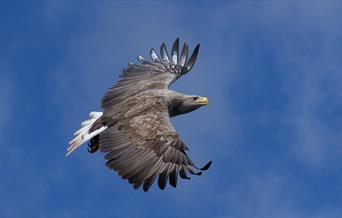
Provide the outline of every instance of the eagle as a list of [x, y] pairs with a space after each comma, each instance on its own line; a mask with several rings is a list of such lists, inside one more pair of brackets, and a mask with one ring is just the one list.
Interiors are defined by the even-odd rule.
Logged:
[[93, 153], [99, 150], [105, 154], [106, 166], [115, 171], [137, 189], [142, 186], [146, 193], [157, 178], [159, 189], [164, 190], [168, 181], [172, 187], [176, 187], [178, 176], [183, 179], [190, 179], [189, 174], [200, 175], [211, 166], [212, 160], [200, 169], [191, 161], [187, 153], [188, 148], [171, 123], [170, 118], [193, 111], [208, 104], [208, 98], [196, 95], [187, 95], [169, 89], [170, 84], [189, 72], [192, 68], [198, 55], [200, 44], [195, 47], [188, 60], [189, 45], [185, 42], [179, 56], [179, 39], [177, 38], [173, 44], [170, 57], [163, 42], [160, 48], [160, 58], [153, 47], [150, 51], [151, 61], [146, 60], [143, 56], [138, 56], [139, 63], [129, 63], [120, 76], [120, 80], [109, 89], [103, 98], [101, 104], [103, 112], [92, 112], [88, 114], [90, 118], [82, 123], [82, 128], [75, 132], [74, 137], [69, 143], [66, 156], [70, 154], [81, 145], [88, 141], [88, 152]]

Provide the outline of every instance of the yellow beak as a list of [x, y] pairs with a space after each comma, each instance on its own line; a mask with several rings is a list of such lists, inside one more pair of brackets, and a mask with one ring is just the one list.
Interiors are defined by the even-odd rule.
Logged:
[[204, 97], [199, 97], [198, 100], [197, 98], [195, 102], [202, 105], [207, 105], [208, 103], [208, 98]]

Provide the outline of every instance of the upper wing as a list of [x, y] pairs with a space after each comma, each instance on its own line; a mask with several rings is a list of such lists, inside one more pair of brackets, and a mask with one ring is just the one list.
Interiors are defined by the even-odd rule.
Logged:
[[[164, 189], [168, 180], [172, 186], [176, 187], [178, 174], [183, 178], [189, 178], [187, 173], [199, 175], [202, 172], [195, 172], [194, 168], [198, 169], [189, 158], [185, 151], [187, 148], [171, 124], [168, 113], [166, 100], [161, 96], [154, 96], [152, 92], [151, 95], [143, 94], [132, 97], [119, 105], [122, 109], [120, 113], [115, 114], [108, 122], [115, 120], [110, 127], [100, 134], [99, 143], [100, 150], [107, 153], [105, 157], [107, 161], [106, 165], [110, 168], [118, 172], [121, 177], [128, 180], [135, 188], [139, 188], [143, 184], [144, 191], [147, 191], [158, 176], [158, 184], [161, 189]], [[210, 162], [200, 170], [205, 170], [210, 167]]]
[[106, 110], [113, 107], [116, 103], [121, 101], [131, 95], [135, 95], [136, 93], [140, 93], [149, 89], [167, 89], [170, 84], [176, 80], [176, 79], [190, 71], [196, 60], [198, 54], [200, 43], [196, 46], [191, 56], [188, 61], [188, 54], [189, 46], [185, 42], [179, 57], [179, 39], [177, 38], [172, 47], [171, 59], [168, 54], [165, 43], [162, 44], [160, 49], [161, 57], [160, 59], [153, 47], [150, 52], [152, 62], [147, 61], [141, 56], [138, 57], [140, 64], [136, 64], [130, 63], [120, 76], [121, 78], [118, 83], [111, 88], [102, 99], [102, 108]]

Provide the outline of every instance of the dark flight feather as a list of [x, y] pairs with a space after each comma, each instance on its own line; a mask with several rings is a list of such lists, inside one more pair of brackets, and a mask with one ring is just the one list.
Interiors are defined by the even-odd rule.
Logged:
[[153, 47], [150, 52], [150, 55], [153, 61], [156, 62], [160, 61], [160, 60], [155, 50], [154, 49]]
[[175, 166], [175, 168], [176, 169], [172, 170], [171, 174], [170, 172], [169, 181], [171, 185], [171, 187], [172, 185], [175, 189], [177, 185], [178, 169], [177, 171], [178, 166]]
[[184, 166], [181, 166], [181, 170], [179, 172], [180, 177], [183, 179], [190, 179], [190, 178], [187, 174]]
[[161, 54], [162, 60], [166, 62], [169, 62], [169, 58], [166, 47], [165, 43], [162, 43], [160, 50]]
[[186, 68], [187, 72], [191, 70], [197, 58], [200, 46], [200, 44], [198, 44], [195, 48], [191, 56], [190, 56], [189, 60], [186, 65]]
[[174, 43], [172, 47], [172, 57], [171, 57], [173, 65], [174, 64], [178, 64], [179, 47], [179, 39], [177, 38]]
[[189, 47], [187, 43], [184, 43], [181, 53], [179, 64], [180, 66], [184, 66], [187, 61]]

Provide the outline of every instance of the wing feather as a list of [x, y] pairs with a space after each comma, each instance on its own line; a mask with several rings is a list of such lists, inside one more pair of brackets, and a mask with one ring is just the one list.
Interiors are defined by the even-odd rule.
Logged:
[[170, 171], [172, 167], [172, 163], [167, 163], [164, 170], [163, 171], [159, 176], [158, 181], [158, 185], [160, 189], [164, 190], [166, 186], [167, 181], [169, 176]]
[[156, 62], [160, 61], [160, 60], [154, 48], [152, 48], [150, 52], [151, 57], [154, 62]]
[[178, 64], [179, 47], [179, 39], [177, 38], [174, 43], [172, 47], [172, 63], [176, 65], [177, 64]]
[[187, 72], [191, 70], [197, 58], [200, 46], [200, 44], [198, 44], [195, 48], [191, 56], [190, 56], [189, 60], [186, 65]]
[[181, 53], [180, 60], [179, 62], [180, 66], [184, 66], [187, 60], [189, 47], [187, 43], [184, 43]]
[[178, 170], [178, 166], [176, 164], [174, 168], [172, 171], [169, 176], [169, 182], [175, 189], [177, 185]]
[[169, 58], [165, 43], [162, 43], [160, 50], [162, 59], [164, 62], [168, 62], [170, 61]]
[[144, 191], [147, 192], [157, 177], [158, 177], [160, 168], [163, 166], [163, 163], [160, 158], [156, 165], [155, 163], [154, 169], [153, 167], [150, 172], [152, 172], [152, 175], [147, 178], [144, 183], [143, 188]]

